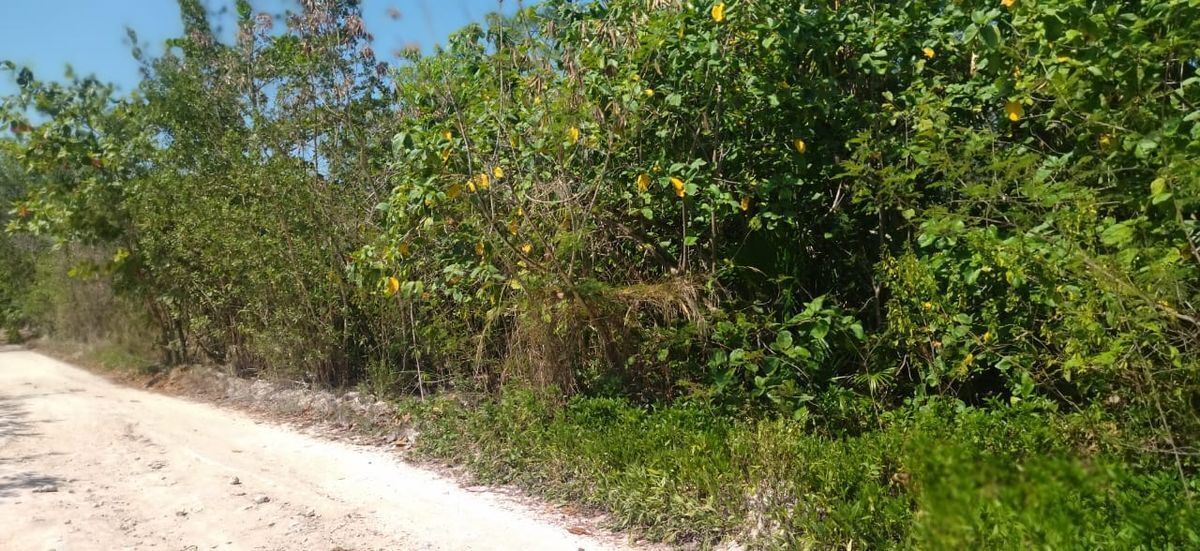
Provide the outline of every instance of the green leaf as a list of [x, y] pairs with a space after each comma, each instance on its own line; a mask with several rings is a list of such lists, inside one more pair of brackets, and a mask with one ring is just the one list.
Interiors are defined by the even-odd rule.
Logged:
[[828, 322], [824, 320], [819, 320], [814, 327], [810, 330], [810, 334], [814, 339], [823, 340], [827, 335], [830, 329], [830, 326]]
[[1150, 185], [1150, 191], [1151, 195], [1157, 195], [1161, 194], [1165, 191], [1166, 187], [1166, 179], [1160, 177], [1153, 180]]
[[1125, 221], [1110, 225], [1101, 232], [1100, 239], [1106, 245], [1120, 247], [1129, 243], [1132, 239], [1134, 234], [1133, 221]]
[[773, 347], [778, 351], [785, 351], [789, 349], [793, 346], [793, 336], [791, 332], [787, 330], [782, 330], [777, 335]]
[[980, 35], [986, 45], [992, 49], [997, 49], [1001, 46], [1002, 38], [998, 25], [992, 23], [984, 26], [981, 30]]
[[1153, 180], [1150, 185], [1151, 200], [1152, 204], [1156, 205], [1168, 200], [1174, 195], [1166, 190], [1167, 186], [1166, 180], [1160, 177]]
[[1150, 138], [1142, 138], [1136, 143], [1135, 154], [1138, 158], [1144, 158], [1150, 155], [1158, 146], [1158, 141]]

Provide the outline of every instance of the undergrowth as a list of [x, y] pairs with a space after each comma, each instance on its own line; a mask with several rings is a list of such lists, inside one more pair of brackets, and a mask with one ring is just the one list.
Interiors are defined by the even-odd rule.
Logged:
[[[855, 435], [824, 434], [790, 419], [739, 419], [699, 401], [647, 409], [619, 399], [577, 397], [559, 410], [527, 391], [515, 390], [474, 405], [449, 397], [401, 402], [399, 410], [412, 415], [420, 434], [415, 454], [464, 466], [482, 482], [514, 485], [553, 499], [580, 503], [608, 513], [614, 527], [635, 529], [651, 539], [707, 547], [732, 537], [752, 548], [1093, 549], [1144, 549], [1189, 548], [1200, 544], [1200, 511], [1190, 505], [1181, 481], [1169, 473], [1139, 470], [1114, 444], [1118, 435], [1104, 433], [1103, 411], [1062, 414], [1032, 406], [990, 412], [937, 399], [891, 413], [877, 427]], [[1187, 482], [1195, 492], [1200, 481], [1192, 476]]]

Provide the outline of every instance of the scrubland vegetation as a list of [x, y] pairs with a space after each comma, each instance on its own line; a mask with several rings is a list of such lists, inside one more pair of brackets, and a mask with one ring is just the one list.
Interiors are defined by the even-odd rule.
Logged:
[[1200, 309], [1200, 3], [1192, 1], [1094, 2], [1063, 0], [841, 2], [625, 0], [582, 2], [548, 0], [458, 31], [436, 52], [375, 52], [355, 1], [302, 0], [297, 12], [271, 17], [238, 1], [235, 36], [222, 42], [198, 0], [180, 0], [186, 32], [156, 58], [134, 49], [146, 77], [136, 91], [120, 96], [92, 77], [54, 83], [8, 63], [21, 91], [3, 102], [3, 217], [0, 317], [10, 332], [155, 346], [158, 365], [214, 361], [247, 376], [303, 378], [330, 386], [359, 385], [393, 400], [421, 429], [420, 454], [466, 465], [478, 476], [609, 511], [614, 521], [665, 541], [706, 545], [730, 539], [761, 548], [1183, 548], [1200, 546]]

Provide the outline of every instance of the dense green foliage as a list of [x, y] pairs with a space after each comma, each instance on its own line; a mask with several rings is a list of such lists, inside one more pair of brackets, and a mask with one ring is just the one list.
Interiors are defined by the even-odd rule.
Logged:
[[[0, 258], [5, 259], [0, 265], [0, 330], [8, 341], [20, 341], [22, 337], [18, 331], [26, 321], [28, 307], [24, 298], [29, 295], [29, 287], [33, 279], [35, 258], [33, 252], [22, 247], [20, 241], [7, 235], [0, 235]], [[8, 157], [0, 157], [0, 205], [7, 205], [24, 194], [23, 178], [19, 170]], [[9, 216], [8, 209], [0, 209], [0, 223], [6, 223]]]
[[[1189, 514], [1200, 466], [1200, 164], [1200, 3], [1182, 0], [1127, 3], [1060, 0], [836, 2], [805, 6], [788, 0], [689, 3], [676, 0], [549, 1], [461, 30], [431, 56], [405, 51], [394, 67], [377, 60], [355, 1], [311, 0], [285, 16], [256, 15], [240, 1], [233, 41], [219, 42], [199, 1], [180, 0], [186, 32], [154, 60], [135, 50], [147, 76], [137, 92], [120, 98], [91, 78], [54, 85], [10, 64], [21, 90], [0, 111], [9, 130], [3, 168], [8, 229], [57, 245], [104, 252], [69, 270], [81, 281], [105, 281], [149, 320], [167, 363], [204, 358], [247, 371], [299, 374], [331, 384], [362, 382], [379, 394], [487, 393], [516, 386], [533, 390], [454, 415], [467, 439], [446, 438], [440, 455], [471, 459], [483, 474], [586, 500], [659, 535], [702, 539], [747, 535], [771, 544], [966, 546], [1195, 546], [1186, 518], [1156, 528], [1147, 518]], [[25, 290], [81, 286], [51, 271], [28, 285], [38, 246], [0, 273], [0, 322], [39, 324]]]

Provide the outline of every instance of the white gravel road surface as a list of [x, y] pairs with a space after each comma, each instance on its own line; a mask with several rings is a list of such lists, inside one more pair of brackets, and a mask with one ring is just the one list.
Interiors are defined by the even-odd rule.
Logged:
[[573, 534], [561, 523], [492, 492], [474, 492], [436, 474], [408, 465], [383, 450], [324, 440], [214, 406], [121, 386], [67, 364], [27, 350], [0, 350], [0, 550], [183, 549], [301, 549], [305, 550], [426, 549], [469, 550], [591, 550], [624, 548], [589, 536]]

